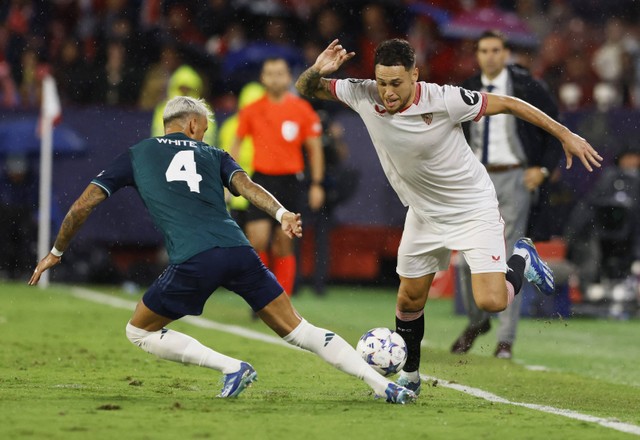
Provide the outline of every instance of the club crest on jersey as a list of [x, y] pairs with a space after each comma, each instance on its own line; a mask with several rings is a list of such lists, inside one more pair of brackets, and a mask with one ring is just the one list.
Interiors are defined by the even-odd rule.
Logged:
[[433, 119], [433, 113], [424, 113], [426, 114], [421, 114], [421, 116], [424, 122], [428, 125], [430, 125]]
[[384, 115], [387, 111], [382, 107], [378, 106], [380, 105], [375, 104], [374, 107], [375, 111], [380, 115]]

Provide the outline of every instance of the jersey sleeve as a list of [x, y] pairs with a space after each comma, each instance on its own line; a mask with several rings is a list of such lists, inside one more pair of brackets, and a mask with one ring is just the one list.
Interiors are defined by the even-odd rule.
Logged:
[[135, 186], [135, 183], [132, 165], [128, 150], [118, 156], [90, 182], [104, 190], [108, 197], [120, 189], [127, 186]]
[[450, 117], [454, 123], [464, 122], [473, 120], [477, 122], [484, 114], [486, 110], [487, 102], [486, 94], [454, 86], [445, 85], [443, 88], [444, 101]]
[[232, 157], [228, 152], [222, 152], [220, 169], [221, 175], [222, 180], [225, 186], [235, 196], [241, 195], [232, 189], [231, 181], [235, 173], [240, 172], [245, 172], [240, 166]]
[[342, 102], [351, 108], [355, 110], [358, 105], [367, 94], [368, 87], [373, 80], [351, 79], [331, 79], [331, 92], [335, 98]]

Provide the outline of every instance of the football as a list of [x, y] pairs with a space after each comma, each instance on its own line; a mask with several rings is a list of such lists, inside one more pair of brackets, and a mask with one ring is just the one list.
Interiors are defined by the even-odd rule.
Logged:
[[389, 376], [398, 373], [403, 367], [407, 359], [407, 348], [404, 340], [399, 334], [387, 328], [375, 328], [366, 332], [358, 341], [356, 348], [364, 360], [383, 376]]

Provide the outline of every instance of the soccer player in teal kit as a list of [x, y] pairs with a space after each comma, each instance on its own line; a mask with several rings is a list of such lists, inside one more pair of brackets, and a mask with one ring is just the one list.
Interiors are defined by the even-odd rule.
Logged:
[[127, 338], [142, 349], [164, 359], [211, 368], [224, 373], [224, 385], [218, 397], [235, 397], [256, 379], [257, 374], [250, 364], [212, 350], [188, 335], [165, 328], [168, 324], [186, 315], [200, 315], [210, 295], [220, 286], [239, 294], [267, 325], [287, 342], [313, 352], [338, 369], [365, 381], [379, 397], [384, 397], [388, 402], [404, 404], [416, 399], [413, 392], [388, 380], [373, 370], [344, 339], [331, 331], [312, 326], [296, 312], [286, 294], [271, 272], [264, 266], [240, 229], [227, 212], [224, 197], [224, 186], [235, 195], [241, 195], [279, 221], [289, 239], [302, 234], [300, 214], [289, 212], [266, 190], [253, 182], [227, 153], [202, 142], [211, 113], [202, 100], [186, 97], [175, 97], [167, 103], [164, 113], [165, 136], [143, 140], [118, 157], [91, 182], [66, 215], [51, 251], [36, 267], [28, 284], [35, 285], [44, 271], [59, 263], [71, 240], [96, 206], [120, 188], [131, 185], [136, 188], [156, 224], [164, 234], [170, 264], [143, 296], [126, 328]]

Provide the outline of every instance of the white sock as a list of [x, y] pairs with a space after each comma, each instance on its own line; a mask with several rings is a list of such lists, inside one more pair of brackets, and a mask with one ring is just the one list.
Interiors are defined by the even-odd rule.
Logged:
[[420, 378], [419, 372], [418, 370], [411, 372], [405, 372], [403, 369], [400, 374], [401, 374], [401, 377], [408, 379], [409, 382], [418, 382]]
[[528, 253], [525, 249], [519, 248], [515, 248], [513, 254], [514, 255], [518, 255], [524, 258], [525, 262], [525, 266], [524, 270], [525, 274], [530, 267], [530, 258], [529, 251]]
[[350, 345], [340, 336], [330, 331], [313, 326], [303, 319], [299, 325], [289, 334], [282, 338], [288, 343], [311, 351], [333, 366], [342, 371], [365, 381], [374, 391], [377, 396], [385, 396], [385, 391], [390, 381], [372, 369]]
[[149, 332], [138, 328], [128, 323], [126, 327], [126, 335], [130, 341], [144, 350], [163, 359], [186, 364], [192, 364], [221, 371], [225, 375], [239, 370], [241, 361], [217, 352], [203, 345], [195, 339], [185, 334], [165, 328], [155, 332]]

